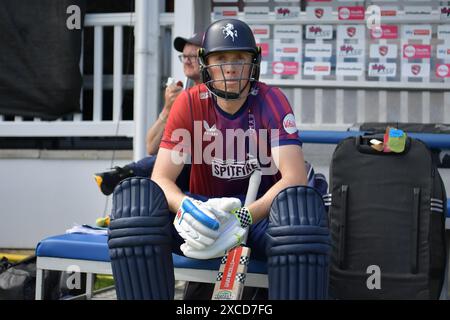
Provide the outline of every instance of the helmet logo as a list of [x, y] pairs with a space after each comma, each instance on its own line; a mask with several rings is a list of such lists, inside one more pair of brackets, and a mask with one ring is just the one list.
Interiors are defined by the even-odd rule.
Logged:
[[222, 31], [225, 35], [224, 39], [228, 38], [226, 37], [231, 37], [233, 42], [234, 42], [236, 36], [237, 39], [238, 35], [237, 30], [234, 29], [234, 25], [230, 23], [227, 23], [223, 28], [222, 26]]

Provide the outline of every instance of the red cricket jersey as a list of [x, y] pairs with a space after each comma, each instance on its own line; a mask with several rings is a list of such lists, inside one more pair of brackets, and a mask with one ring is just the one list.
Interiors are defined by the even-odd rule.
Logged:
[[226, 197], [246, 194], [249, 176], [257, 168], [262, 169], [263, 176], [258, 194], [264, 194], [280, 177], [278, 170], [274, 165], [270, 150], [275, 146], [292, 144], [301, 145], [292, 109], [288, 101], [280, 89], [268, 86], [260, 82], [256, 82], [242, 107], [233, 115], [226, 113], [217, 105], [216, 100], [210, 93], [204, 84], [193, 87], [178, 96], [171, 109], [160, 146], [162, 148], [174, 150], [190, 155], [192, 165], [190, 179], [190, 192], [210, 197]]

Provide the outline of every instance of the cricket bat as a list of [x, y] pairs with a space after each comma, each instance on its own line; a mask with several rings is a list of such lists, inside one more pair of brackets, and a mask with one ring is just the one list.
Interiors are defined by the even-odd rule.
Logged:
[[[250, 248], [245, 246], [248, 230], [240, 246], [230, 249], [226, 255], [222, 258], [213, 293], [212, 300], [239, 300], [241, 299], [245, 283], [247, 270], [251, 252]], [[245, 201], [245, 206], [247, 206], [256, 200], [257, 194], [261, 179], [261, 170], [255, 170], [251, 175]]]

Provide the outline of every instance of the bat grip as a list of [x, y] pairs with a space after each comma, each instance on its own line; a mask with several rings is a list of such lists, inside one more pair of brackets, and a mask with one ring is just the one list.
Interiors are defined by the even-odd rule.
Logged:
[[[254, 202], [256, 199], [258, 191], [260, 185], [261, 179], [262, 174], [260, 170], [255, 170], [250, 177], [249, 182], [249, 183], [244, 206], [247, 206]], [[241, 243], [244, 245], [246, 243], [248, 235], [249, 229], [247, 226], [245, 235], [244, 235]]]
[[257, 194], [261, 180], [262, 175], [260, 170], [255, 170], [250, 177], [244, 206], [247, 206], [252, 203], [256, 200]]

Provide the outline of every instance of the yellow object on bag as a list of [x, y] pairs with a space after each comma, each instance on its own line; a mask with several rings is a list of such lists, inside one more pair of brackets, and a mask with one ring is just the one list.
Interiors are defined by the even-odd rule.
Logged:
[[385, 134], [385, 138], [384, 142], [385, 148], [384, 152], [389, 152], [400, 153], [404, 151], [405, 149], [407, 136], [405, 132], [399, 129], [388, 127]]
[[380, 152], [391, 153], [389, 152], [400, 153], [405, 150], [407, 135], [404, 131], [391, 127], [387, 127], [384, 136], [384, 142], [377, 139], [370, 139], [370, 147]]
[[96, 226], [101, 227], [108, 227], [110, 223], [110, 217], [108, 214], [108, 216], [96, 219]]

